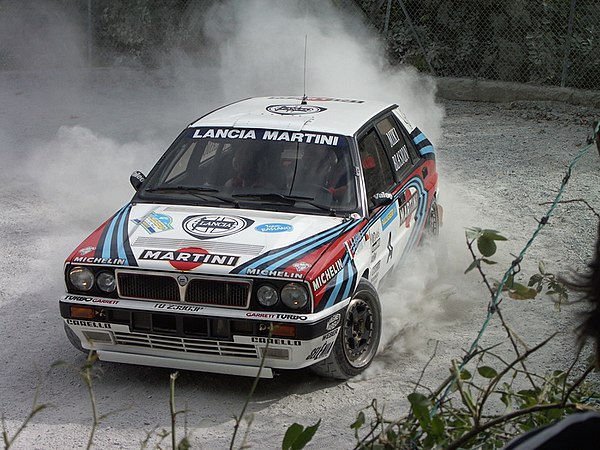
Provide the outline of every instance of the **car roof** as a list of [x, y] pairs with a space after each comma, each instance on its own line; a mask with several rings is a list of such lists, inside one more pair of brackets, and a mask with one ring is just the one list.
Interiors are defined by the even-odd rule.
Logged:
[[391, 108], [397, 107], [395, 104], [368, 100], [348, 99], [321, 97], [307, 97], [304, 105], [302, 96], [273, 96], [249, 98], [227, 105], [207, 114], [191, 124], [190, 127], [217, 127], [250, 128], [323, 132], [352, 136], [368, 121], [378, 114]]

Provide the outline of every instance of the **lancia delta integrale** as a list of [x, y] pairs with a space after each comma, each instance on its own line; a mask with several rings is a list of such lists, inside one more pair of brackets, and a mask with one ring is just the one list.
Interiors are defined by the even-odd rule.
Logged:
[[66, 260], [64, 271], [67, 293], [60, 299], [60, 311], [69, 341], [81, 351], [96, 351], [99, 360], [250, 376], [272, 377], [275, 370], [311, 368], [320, 375], [343, 379], [355, 376], [369, 366], [375, 356], [380, 339], [382, 319], [377, 289], [384, 277], [403, 261], [425, 233], [437, 233], [441, 210], [436, 202], [438, 179], [433, 146], [419, 129], [411, 125], [395, 104], [339, 98], [266, 97], [246, 99], [215, 110], [187, 126], [147, 176], [135, 171], [130, 180], [136, 192], [132, 199], [80, 244]]

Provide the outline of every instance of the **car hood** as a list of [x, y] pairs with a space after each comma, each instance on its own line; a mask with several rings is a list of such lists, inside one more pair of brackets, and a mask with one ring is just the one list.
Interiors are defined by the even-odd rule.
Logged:
[[287, 278], [302, 279], [328, 246], [353, 224], [341, 218], [290, 213], [236, 209], [227, 209], [176, 205], [128, 204], [89, 236], [69, 257], [69, 262], [119, 266], [136, 266], [147, 269], [163, 271], [170, 270], [211, 274], [263, 275]]

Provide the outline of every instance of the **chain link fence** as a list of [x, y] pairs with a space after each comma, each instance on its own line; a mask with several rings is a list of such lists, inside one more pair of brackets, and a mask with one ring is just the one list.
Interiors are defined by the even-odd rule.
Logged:
[[600, 2], [596, 0], [356, 0], [357, 4], [386, 41], [388, 54], [392, 62], [410, 64], [422, 71], [441, 76], [464, 77], [573, 87], [587, 89], [600, 89]]
[[[393, 64], [409, 64], [424, 72], [444, 77], [462, 77], [600, 90], [600, 0], [333, 0], [339, 9], [353, 15], [361, 15], [363, 20], [380, 34], [385, 43], [389, 60]], [[54, 0], [64, 14], [69, 14], [76, 18], [86, 44], [83, 60], [85, 64], [100, 67], [114, 65], [152, 67], [160, 65], [160, 54], [174, 48], [201, 59], [210, 49], [209, 41], [203, 34], [203, 13], [220, 0]], [[0, 0], [0, 19], [16, 12], [27, 14], [28, 20], [35, 20], [36, 3], [13, 0]], [[19, 69], [18, 56], [0, 42], [0, 69]], [[7, 22], [0, 22], [7, 31], [10, 27], [10, 15]]]

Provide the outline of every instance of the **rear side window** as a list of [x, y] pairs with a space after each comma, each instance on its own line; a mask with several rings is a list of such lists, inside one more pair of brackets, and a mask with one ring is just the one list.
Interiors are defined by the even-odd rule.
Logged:
[[401, 174], [408, 172], [414, 162], [409, 149], [409, 144], [406, 140], [405, 135], [394, 120], [390, 117], [387, 117], [378, 122], [376, 126], [382, 137], [386, 151], [393, 165], [397, 180], [401, 180]]
[[359, 142], [359, 147], [361, 163], [367, 192], [367, 197], [369, 201], [375, 193], [391, 191], [394, 185], [394, 179], [392, 169], [381, 141], [375, 130], [371, 129]]

